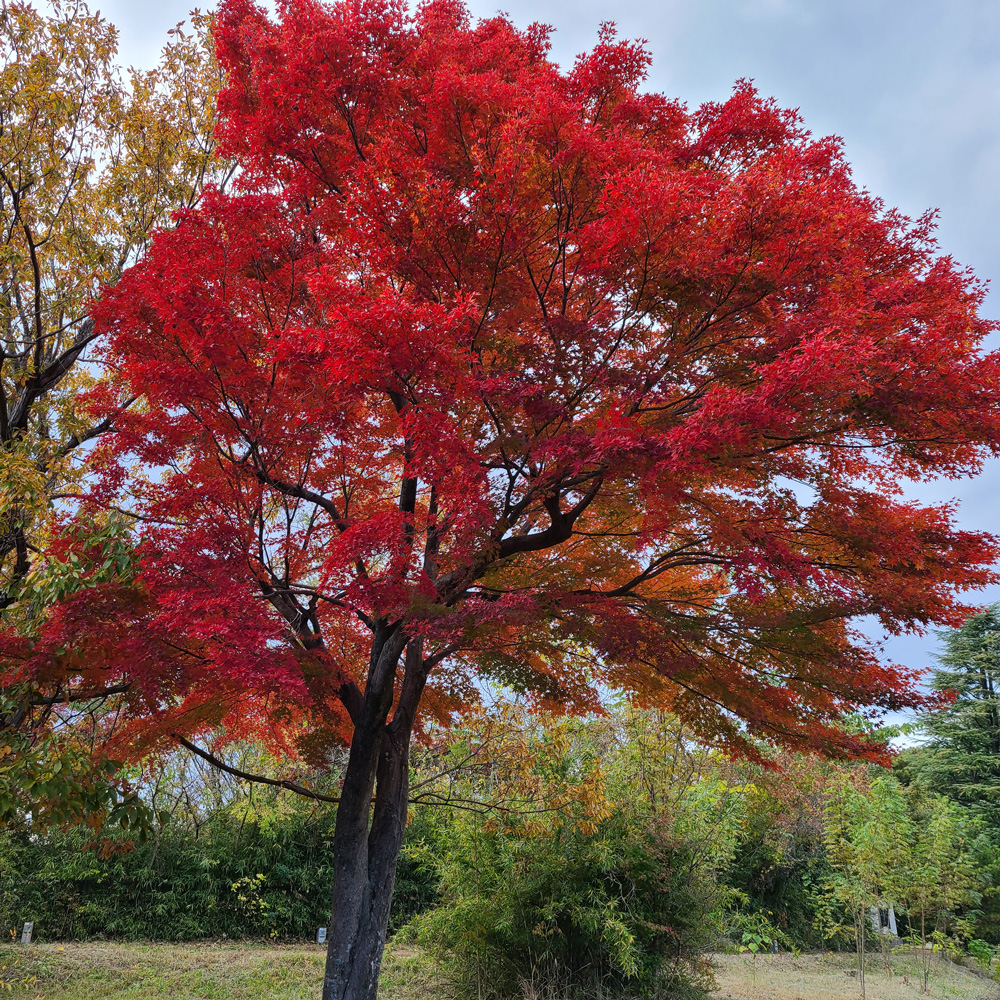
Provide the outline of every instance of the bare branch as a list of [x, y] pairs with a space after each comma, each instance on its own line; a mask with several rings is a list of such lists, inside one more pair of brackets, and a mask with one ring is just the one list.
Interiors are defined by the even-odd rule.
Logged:
[[290, 780], [275, 779], [253, 774], [227, 764], [207, 751], [199, 747], [178, 734], [172, 734], [172, 738], [189, 750], [219, 770], [249, 782], [263, 784], [286, 789], [307, 798], [332, 803], [339, 803], [339, 797], [326, 795], [315, 791]]

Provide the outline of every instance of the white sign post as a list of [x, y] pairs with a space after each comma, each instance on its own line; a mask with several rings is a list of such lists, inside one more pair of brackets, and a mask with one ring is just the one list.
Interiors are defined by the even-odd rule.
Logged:
[[33, 922], [28, 921], [23, 924], [21, 939], [21, 945], [31, 944], [33, 931]]
[[316, 941], [318, 944], [322, 944], [326, 943], [327, 939], [327, 927], [318, 927]]

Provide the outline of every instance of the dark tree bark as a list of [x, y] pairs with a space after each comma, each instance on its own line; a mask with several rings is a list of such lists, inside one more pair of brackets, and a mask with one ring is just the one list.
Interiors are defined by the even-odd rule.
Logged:
[[419, 641], [407, 649], [407, 668], [399, 706], [391, 722], [387, 723], [393, 695], [397, 663], [406, 640], [398, 634], [382, 636], [377, 629], [373, 647], [372, 666], [361, 710], [356, 722], [334, 833], [334, 881], [323, 1000], [376, 1000], [378, 980], [386, 938], [397, 865], [405, 828], [408, 804], [408, 762], [413, 713], [425, 676]]

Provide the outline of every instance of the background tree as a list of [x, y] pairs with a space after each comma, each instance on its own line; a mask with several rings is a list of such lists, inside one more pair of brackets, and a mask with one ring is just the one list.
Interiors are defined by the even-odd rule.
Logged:
[[[420, 915], [403, 933], [425, 945], [423, 962], [433, 962], [462, 995], [509, 995], [527, 982], [540, 994], [646, 996], [651, 991], [700, 995], [705, 973], [704, 950], [719, 950], [720, 939], [768, 964], [771, 946], [819, 948], [811, 915], [821, 912], [843, 926], [836, 945], [857, 935], [856, 913], [831, 907], [830, 889], [842, 889], [857, 866], [877, 857], [873, 878], [885, 899], [894, 901], [901, 932], [924, 946], [911, 957], [895, 951], [892, 964], [919, 983], [933, 971], [932, 951], [954, 955], [965, 949], [988, 968], [994, 950], [983, 940], [979, 895], [990, 887], [991, 870], [968, 810], [919, 787], [905, 789], [889, 776], [872, 788], [876, 768], [768, 750], [775, 772], [701, 745], [675, 717], [618, 703], [603, 716], [577, 720], [512, 706], [474, 714], [412, 755], [410, 816], [392, 901], [391, 932]], [[326, 920], [336, 805], [295, 796], [281, 784], [288, 764], [243, 741], [223, 751], [224, 771], [183, 750], [169, 756], [138, 787], [144, 803], [158, 817], [148, 840], [126, 853], [82, 852], [89, 830], [0, 830], [0, 927], [12, 931], [29, 918], [43, 939], [191, 940], [209, 938], [305, 940]], [[821, 836], [834, 808], [847, 817], [833, 868]], [[335, 776], [316, 773], [301, 781], [335, 789]], [[778, 884], [761, 893], [771, 865], [778, 869]], [[819, 808], [820, 848], [814, 854], [814, 812]], [[245, 784], [239, 776], [249, 772], [267, 783]]]
[[929, 789], [965, 805], [983, 817], [993, 829], [1000, 830], [1000, 609], [996, 605], [971, 617], [961, 627], [941, 634], [944, 649], [933, 672], [931, 683], [936, 690], [955, 692], [955, 701], [920, 716], [920, 724], [927, 738], [923, 745], [907, 750], [900, 758], [897, 769], [904, 778], [918, 781]]
[[[917, 717], [924, 739], [898, 756], [893, 772], [912, 787], [914, 802], [924, 798], [934, 802], [950, 800], [978, 820], [975, 836], [967, 830], [972, 860], [966, 860], [986, 881], [976, 918], [977, 932], [995, 941], [1000, 913], [995, 887], [1000, 829], [1000, 698], [996, 689], [1000, 672], [1000, 619], [997, 607], [993, 606], [971, 617], [960, 627], [940, 635], [944, 647], [930, 681], [937, 690], [952, 692], [955, 700]], [[956, 811], [945, 809], [930, 827], [953, 816]], [[939, 860], [955, 853], [949, 849], [939, 852]], [[970, 827], [968, 819], [962, 828]]]
[[[141, 256], [155, 227], [169, 224], [172, 211], [195, 204], [207, 179], [224, 179], [226, 167], [214, 158], [214, 95], [221, 80], [211, 43], [209, 18], [195, 14], [188, 34], [176, 29], [156, 70], [131, 72], [125, 80], [115, 63], [117, 30], [81, 2], [56, 3], [46, 15], [19, 1], [0, 9], [0, 615], [7, 626], [29, 636], [41, 625], [48, 602], [84, 584], [88, 575], [45, 558], [59, 532], [58, 520], [85, 479], [87, 445], [111, 426], [114, 411], [95, 416], [82, 397], [99, 382], [102, 372], [88, 352], [96, 337], [92, 308], [95, 296]], [[0, 679], [0, 822], [31, 811], [35, 822], [103, 815], [115, 800], [103, 769], [93, 771], [68, 728], [55, 741], [46, 739], [55, 715], [69, 707], [95, 709], [108, 685], [75, 686], [67, 676], [26, 678], [6, 670]], [[111, 534], [121, 527], [102, 515], [89, 533], [76, 527], [73, 542], [101, 554], [92, 583], [122, 568]]]
[[[411, 15], [397, 4], [289, 0], [275, 22], [247, 0], [222, 4], [216, 36], [227, 82], [219, 97], [221, 150], [239, 163], [239, 194], [206, 196], [125, 275], [99, 310], [122, 401], [141, 395], [104, 450], [117, 456], [93, 502], [129, 504], [142, 523], [136, 584], [94, 586], [62, 603], [32, 644], [8, 635], [4, 654], [21, 672], [121, 685], [113, 744], [138, 755], [219, 730], [225, 741], [253, 731], [286, 757], [319, 766], [349, 747], [337, 814], [325, 1000], [374, 998], [406, 812], [410, 742], [478, 697], [483, 677], [572, 711], [594, 710], [609, 687], [645, 705], [667, 705], [708, 738], [756, 756], [755, 736], [842, 756], [882, 754], [878, 744], [841, 726], [844, 712], [922, 704], [913, 673], [885, 663], [849, 622], [870, 613], [894, 631], [961, 619], [954, 591], [992, 579], [993, 539], [953, 528], [948, 510], [899, 500], [899, 479], [971, 472], [997, 446], [997, 358], [979, 349], [991, 325], [976, 316], [982, 291], [969, 274], [936, 253], [929, 219], [911, 223], [854, 186], [837, 141], [810, 138], [797, 118], [740, 84], [729, 101], [694, 111], [641, 89], [649, 56], [605, 29], [596, 48], [566, 72], [550, 61], [545, 29], [518, 30], [502, 17], [475, 24], [453, 0], [428, 3]], [[134, 465], [158, 474], [128, 479]]]
[[[890, 775], [883, 774], [868, 782], [864, 770], [842, 776], [833, 785], [826, 809], [825, 837], [830, 868], [825, 887], [830, 905], [823, 920], [831, 937], [843, 930], [838, 918], [843, 912], [850, 916], [857, 950], [859, 984], [862, 997], [866, 996], [866, 952], [871, 943], [871, 909], [887, 909], [902, 895], [906, 876], [899, 862], [901, 852], [912, 839], [913, 831], [901, 787]], [[886, 957], [886, 972], [891, 970]]]
[[978, 902], [977, 870], [976, 859], [970, 849], [973, 823], [969, 814], [944, 797], [928, 793], [918, 785], [907, 790], [907, 806], [910, 818], [909, 837], [898, 845], [896, 853], [896, 898], [906, 906], [911, 935], [919, 934], [922, 969], [922, 991], [929, 992], [930, 955], [927, 945], [929, 936], [946, 933], [948, 918], [958, 907]]

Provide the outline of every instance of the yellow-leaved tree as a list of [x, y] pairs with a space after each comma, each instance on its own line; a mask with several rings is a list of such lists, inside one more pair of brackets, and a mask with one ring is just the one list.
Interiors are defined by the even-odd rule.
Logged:
[[[46, 552], [56, 517], [70, 508], [87, 470], [88, 443], [109, 429], [114, 418], [93, 419], [81, 401], [103, 374], [86, 353], [96, 337], [90, 310], [95, 297], [143, 253], [154, 229], [170, 225], [174, 211], [196, 204], [206, 183], [226, 184], [230, 168], [214, 156], [215, 96], [221, 81], [211, 38], [212, 18], [198, 12], [172, 32], [156, 69], [122, 71], [117, 62], [117, 29], [83, 2], [55, 2], [43, 13], [23, 1], [0, 5], [0, 611], [6, 623], [31, 634], [49, 601], [84, 581], [122, 572], [124, 550], [119, 530], [111, 523], [94, 526], [96, 547], [111, 556], [87, 575], [61, 563]], [[101, 817], [124, 801], [92, 774], [87, 753], [74, 754], [72, 728], [53, 726], [53, 713], [94, 711], [106, 693], [73, 689], [71, 677], [46, 690], [20, 683], [15, 669], [0, 678], [0, 789], [0, 823], [30, 808], [35, 821]]]

